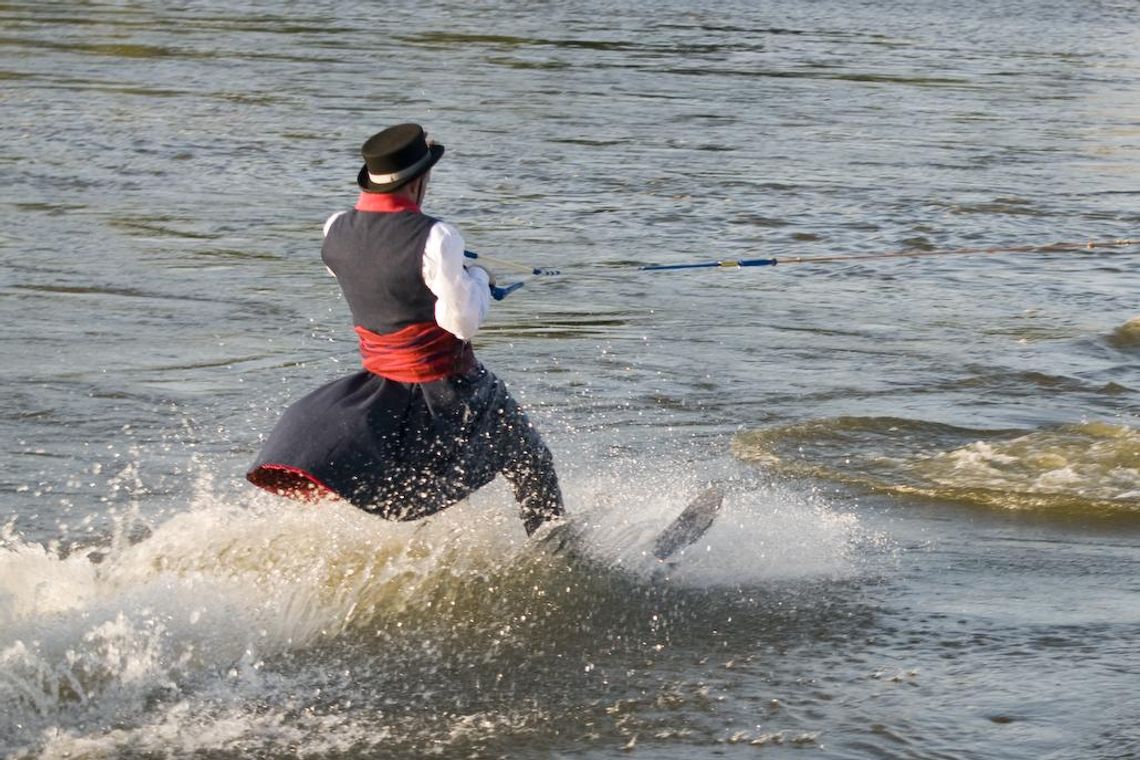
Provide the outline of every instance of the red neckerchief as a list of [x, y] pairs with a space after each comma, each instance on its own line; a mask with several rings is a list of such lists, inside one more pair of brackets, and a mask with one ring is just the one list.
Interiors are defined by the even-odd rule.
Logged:
[[405, 211], [420, 213], [420, 207], [416, 202], [405, 196], [385, 193], [378, 193], [362, 192], [355, 207], [356, 211], [390, 213]]

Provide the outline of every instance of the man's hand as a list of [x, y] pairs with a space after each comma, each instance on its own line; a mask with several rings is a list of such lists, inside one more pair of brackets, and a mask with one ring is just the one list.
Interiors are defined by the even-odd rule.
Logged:
[[489, 287], [494, 287], [496, 284], [496, 278], [493, 272], [484, 266], [476, 265], [468, 265], [468, 269], [473, 270], [480, 270], [486, 275]]

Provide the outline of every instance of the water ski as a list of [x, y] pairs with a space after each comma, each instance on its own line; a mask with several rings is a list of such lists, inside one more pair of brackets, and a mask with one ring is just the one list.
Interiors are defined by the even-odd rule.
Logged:
[[659, 535], [654, 543], [653, 554], [658, 560], [666, 561], [701, 538], [712, 524], [722, 505], [724, 494], [718, 486], [710, 486], [693, 500], [673, 522]]
[[[715, 485], [709, 487], [692, 500], [675, 520], [658, 535], [653, 544], [653, 556], [663, 563], [673, 559], [677, 554], [700, 539], [711, 526], [722, 505], [724, 493]], [[576, 544], [582, 540], [581, 528], [570, 521], [558, 521], [550, 526], [540, 529], [539, 540], [551, 553], [573, 552]]]

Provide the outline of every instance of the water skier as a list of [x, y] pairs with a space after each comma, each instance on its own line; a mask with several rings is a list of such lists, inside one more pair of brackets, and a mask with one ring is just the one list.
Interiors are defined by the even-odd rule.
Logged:
[[246, 476], [253, 484], [277, 494], [306, 499], [335, 495], [366, 511], [397, 521], [423, 518], [455, 504], [502, 473], [512, 486], [528, 536], [544, 522], [563, 515], [562, 499], [551, 453], [502, 382], [476, 359], [470, 342], [484, 321], [490, 304], [493, 278], [485, 268], [465, 265], [464, 240], [455, 227], [420, 211], [432, 168], [444, 154], [444, 146], [429, 142], [419, 124], [399, 124], [375, 134], [361, 147], [365, 163], [357, 178], [362, 191], [354, 209], [336, 213], [326, 221], [322, 260], [336, 277], [350, 308], [365, 369], [320, 387], [287, 408]]

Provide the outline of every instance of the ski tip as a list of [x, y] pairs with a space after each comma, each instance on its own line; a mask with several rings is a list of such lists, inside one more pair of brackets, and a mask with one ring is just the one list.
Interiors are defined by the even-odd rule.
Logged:
[[666, 561], [701, 538], [712, 525], [723, 504], [724, 492], [719, 486], [713, 485], [703, 491], [689, 503], [679, 516], [658, 536], [654, 543], [653, 554], [659, 561]]

